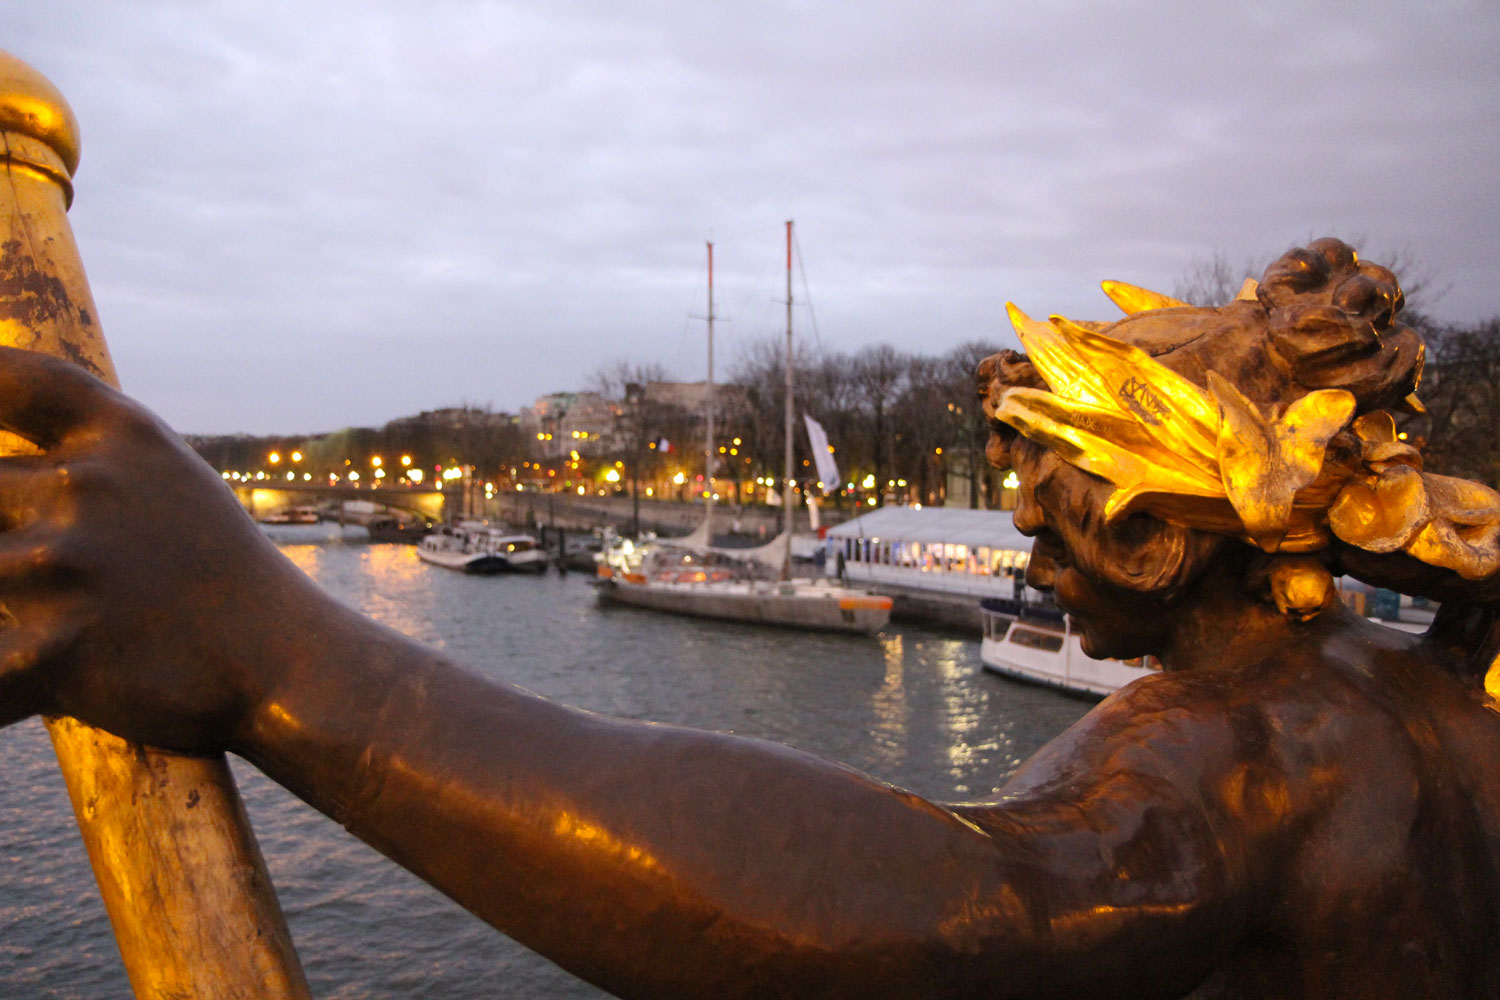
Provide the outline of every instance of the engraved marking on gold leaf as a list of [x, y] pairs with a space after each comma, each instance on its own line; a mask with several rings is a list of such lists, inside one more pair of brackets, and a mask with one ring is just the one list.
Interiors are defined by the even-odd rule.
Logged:
[[[1157, 361], [1139, 349], [1105, 334], [1081, 326], [1061, 316], [1053, 316], [1050, 322], [1065, 339], [1067, 348], [1107, 386], [1119, 386], [1132, 377], [1148, 385], [1152, 394], [1167, 408], [1170, 419], [1151, 432], [1174, 450], [1191, 449], [1206, 463], [1211, 463], [1215, 452], [1214, 442], [1217, 430], [1217, 407], [1211, 395], [1195, 383]], [[1111, 394], [1112, 399], [1118, 392], [1116, 388]]]
[[1171, 415], [1167, 405], [1153, 393], [1150, 386], [1133, 375], [1121, 385], [1118, 394], [1120, 399], [1141, 419], [1153, 426], [1159, 426]]

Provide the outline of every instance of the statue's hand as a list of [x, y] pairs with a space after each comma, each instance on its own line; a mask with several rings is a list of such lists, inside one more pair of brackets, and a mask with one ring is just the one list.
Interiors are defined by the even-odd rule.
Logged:
[[0, 459], [0, 725], [37, 713], [70, 715], [138, 741], [181, 749], [210, 749], [232, 744], [236, 728], [296, 632], [328, 599], [262, 535], [218, 475], [152, 413], [74, 366], [31, 352], [0, 347], [0, 426], [37, 444], [43, 452]]

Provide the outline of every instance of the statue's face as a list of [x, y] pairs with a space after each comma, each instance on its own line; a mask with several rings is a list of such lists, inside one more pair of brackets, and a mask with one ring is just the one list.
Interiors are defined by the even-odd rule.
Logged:
[[1141, 556], [1143, 548], [1160, 542], [1141, 521], [1106, 526], [1102, 514], [1111, 486], [1071, 466], [1046, 449], [1021, 438], [1012, 447], [1012, 458], [1020, 483], [1020, 501], [1014, 516], [1017, 529], [1034, 540], [1027, 576], [1028, 585], [1053, 592], [1059, 606], [1071, 616], [1087, 654], [1098, 657], [1128, 657], [1160, 652], [1165, 644], [1169, 611], [1163, 598], [1110, 582], [1107, 575], [1097, 571], [1101, 560], [1111, 560], [1124, 570]]

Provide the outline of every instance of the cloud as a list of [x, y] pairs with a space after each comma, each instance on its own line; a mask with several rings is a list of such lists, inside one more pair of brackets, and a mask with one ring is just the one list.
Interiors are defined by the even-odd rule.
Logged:
[[1492, 285], [1500, 228], [1493, 192], [1500, 132], [1500, 13], [1485, 3], [1314, 8], [1271, 2], [1235, 11], [1189, 3], [1004, 5], [569, 3], [106, 4], [11, 5], [0, 12], [10, 47], [57, 82], [83, 122], [84, 156], [73, 219], [124, 383], [184, 431], [310, 431], [370, 423], [467, 399], [515, 409], [541, 393], [584, 384], [600, 364], [626, 356], [701, 378], [702, 241], [717, 241], [724, 357], [783, 323], [781, 220], [797, 217], [808, 285], [798, 289], [798, 324], [827, 351], [883, 342], [934, 352], [976, 337], [1004, 341], [1003, 301], [1088, 317], [1109, 315], [1095, 282], [1109, 276], [1168, 288], [1196, 257], [1267, 260], [1292, 243], [1326, 233], [1362, 237], [1369, 256], [1401, 252], [1452, 290], [1432, 306], [1441, 317], [1470, 320], [1500, 311]]

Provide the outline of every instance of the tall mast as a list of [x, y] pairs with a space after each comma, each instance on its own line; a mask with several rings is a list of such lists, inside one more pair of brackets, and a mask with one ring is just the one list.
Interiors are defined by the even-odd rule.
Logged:
[[793, 241], [793, 220], [786, 220], [786, 274], [787, 278], [784, 437], [783, 529], [785, 549], [781, 572], [781, 580], [789, 579], [791, 558], [791, 540], [794, 522], [793, 464], [794, 460], [793, 411], [793, 346], [792, 342], [793, 292], [792, 263]]
[[712, 546], [712, 532], [711, 519], [713, 507], [713, 494], [712, 485], [715, 460], [714, 413], [714, 328], [713, 241], [707, 241], [708, 269], [707, 354], [705, 471], [705, 510], [704, 525], [706, 545]]

